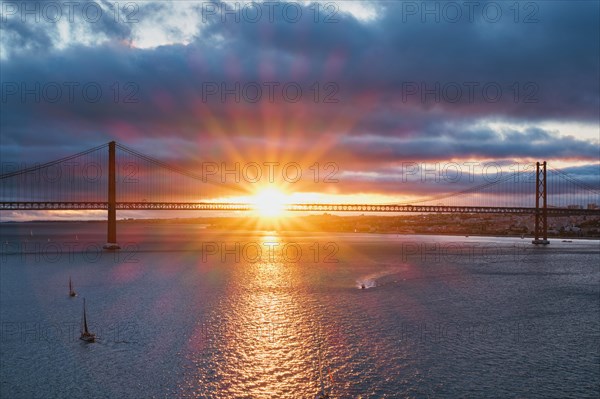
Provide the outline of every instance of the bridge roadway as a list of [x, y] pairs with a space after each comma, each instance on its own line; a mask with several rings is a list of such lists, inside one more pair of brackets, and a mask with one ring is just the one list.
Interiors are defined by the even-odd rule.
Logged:
[[[399, 213], [472, 213], [495, 214], [535, 214], [537, 209], [528, 207], [497, 207], [467, 206], [429, 205], [411, 205], [355, 204], [285, 204], [282, 209], [289, 211], [344, 212], [376, 212]], [[231, 211], [250, 211], [256, 208], [255, 204], [245, 203], [178, 202], [116, 202], [116, 210], [178, 210]], [[108, 202], [47, 202], [0, 202], [0, 210], [108, 210]], [[587, 209], [559, 208], [547, 207], [547, 216], [594, 215], [600, 216], [600, 209]]]

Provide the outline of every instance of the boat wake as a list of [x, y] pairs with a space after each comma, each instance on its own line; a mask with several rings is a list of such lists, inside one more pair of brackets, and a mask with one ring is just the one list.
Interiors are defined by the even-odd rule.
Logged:
[[389, 277], [399, 273], [403, 270], [399, 267], [395, 267], [393, 268], [389, 268], [376, 273], [369, 274], [361, 277], [356, 280], [356, 287], [359, 289], [366, 289], [373, 288], [389, 284], [395, 281]]

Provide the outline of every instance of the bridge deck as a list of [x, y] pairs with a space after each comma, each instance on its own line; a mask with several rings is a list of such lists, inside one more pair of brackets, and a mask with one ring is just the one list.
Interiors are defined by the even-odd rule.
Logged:
[[[418, 205], [338, 204], [286, 204], [283, 209], [289, 211], [342, 212], [376, 212], [399, 213], [470, 213], [507, 214], [535, 214], [535, 208], [521, 207], [492, 207], [470, 206]], [[216, 203], [200, 202], [196, 203], [186, 202], [117, 202], [116, 210], [182, 210], [225, 211], [250, 211], [256, 208], [255, 204], [241, 203]], [[108, 210], [108, 202], [0, 202], [0, 210]], [[600, 209], [549, 208], [547, 210], [548, 216], [575, 215], [600, 215]]]

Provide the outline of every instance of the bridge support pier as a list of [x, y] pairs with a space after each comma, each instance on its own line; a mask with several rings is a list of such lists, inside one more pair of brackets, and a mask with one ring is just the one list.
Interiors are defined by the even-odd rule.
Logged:
[[116, 250], [121, 248], [117, 243], [116, 232], [116, 177], [116, 145], [114, 141], [109, 142], [109, 163], [108, 167], [109, 171], [108, 176], [108, 215], [107, 242], [103, 247], [104, 249], [111, 250]]
[[[536, 162], [536, 195], [535, 228], [535, 239], [531, 242], [534, 244], [548, 245], [550, 243], [547, 237], [547, 232], [548, 228], [547, 221], [547, 186], [546, 161], [542, 162], [544, 163]], [[540, 208], [540, 198], [542, 200], [542, 204]]]

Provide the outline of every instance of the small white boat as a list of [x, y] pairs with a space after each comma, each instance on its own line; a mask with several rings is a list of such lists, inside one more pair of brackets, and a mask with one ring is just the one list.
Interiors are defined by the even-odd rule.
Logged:
[[96, 337], [94, 333], [89, 332], [87, 323], [86, 312], [85, 299], [84, 297], [83, 304], [83, 312], [82, 323], [80, 339], [89, 343], [95, 342]]

